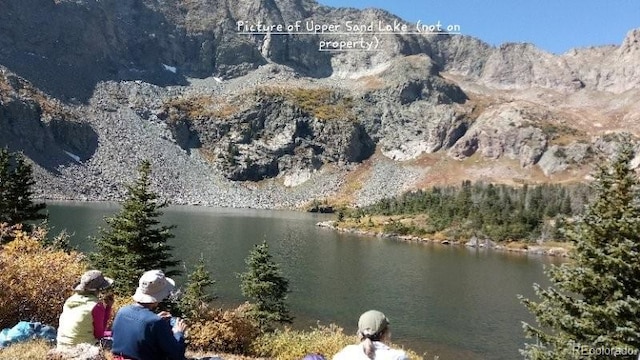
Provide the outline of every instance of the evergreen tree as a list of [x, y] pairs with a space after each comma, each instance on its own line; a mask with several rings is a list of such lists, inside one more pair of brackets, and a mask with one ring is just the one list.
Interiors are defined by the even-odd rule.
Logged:
[[127, 197], [122, 204], [122, 210], [114, 216], [105, 219], [109, 229], [100, 229], [100, 236], [96, 239], [97, 251], [91, 255], [92, 265], [109, 276], [117, 280], [114, 284], [114, 289], [117, 294], [125, 296], [133, 293], [137, 287], [139, 278], [145, 271], [155, 269], [163, 270], [167, 276], [173, 276], [179, 274], [180, 270], [170, 269], [177, 265], [178, 261], [172, 259], [171, 248], [166, 242], [174, 236], [171, 231], [175, 226], [161, 226], [158, 217], [162, 215], [160, 209], [166, 207], [167, 203], [158, 200], [158, 195], [150, 190], [151, 181], [150, 177], [151, 167], [149, 161], [143, 161], [138, 168], [139, 176], [132, 185], [127, 185]]
[[193, 271], [189, 273], [187, 283], [183, 294], [178, 303], [179, 308], [181, 313], [192, 321], [200, 319], [201, 315], [206, 311], [210, 302], [217, 297], [210, 294], [207, 290], [210, 286], [214, 285], [215, 281], [211, 279], [210, 273], [206, 270], [204, 257], [202, 255]]
[[264, 242], [255, 246], [245, 261], [248, 267], [245, 273], [240, 274], [241, 284], [241, 289], [244, 296], [251, 299], [253, 307], [249, 314], [258, 324], [259, 328], [263, 331], [269, 331], [273, 330], [275, 323], [290, 323], [293, 319], [289, 312], [288, 306], [285, 302], [289, 291], [289, 284], [287, 279], [283, 277], [278, 264], [273, 261], [272, 257], [269, 253], [268, 243]]
[[32, 201], [33, 193], [32, 188], [35, 183], [31, 166], [22, 154], [14, 155], [15, 163], [12, 176], [12, 180], [9, 187], [11, 195], [11, 200], [10, 204], [12, 208], [12, 222], [16, 224], [20, 223], [27, 227], [26, 221], [44, 220], [48, 216], [39, 212], [47, 206], [43, 203], [35, 203]]
[[546, 289], [534, 284], [535, 292], [541, 300], [537, 302], [519, 296], [526, 308], [535, 315], [538, 325], [523, 324], [526, 335], [537, 340], [535, 344], [528, 344], [522, 352], [527, 359], [600, 359], [611, 358], [611, 354], [585, 354], [580, 346], [590, 349], [640, 349], [640, 183], [637, 176], [630, 166], [633, 155], [632, 146], [625, 144], [614, 161], [610, 165], [599, 169], [593, 187], [595, 197], [582, 216], [567, 231], [567, 236], [575, 245], [570, 262], [550, 268], [547, 273], [553, 285]]
[[13, 154], [5, 149], [0, 149], [0, 223], [6, 223], [10, 225], [22, 224], [24, 229], [31, 230], [33, 225], [27, 222], [46, 219], [47, 215], [40, 212], [47, 206], [43, 203], [34, 203], [32, 199], [33, 195], [32, 187], [35, 183], [33, 178], [32, 167], [26, 160], [22, 154]]
[[5, 149], [0, 149], [0, 223], [9, 223], [10, 219], [10, 198], [12, 197], [10, 193], [11, 184], [10, 167], [10, 159], [9, 152]]

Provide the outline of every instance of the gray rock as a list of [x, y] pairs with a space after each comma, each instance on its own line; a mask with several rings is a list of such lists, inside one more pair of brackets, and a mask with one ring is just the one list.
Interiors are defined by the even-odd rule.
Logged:
[[552, 145], [546, 150], [540, 159], [537, 164], [542, 170], [544, 174], [548, 176], [552, 174], [566, 170], [572, 165], [583, 163], [585, 161], [590, 157], [593, 152], [590, 144], [580, 143], [573, 143], [566, 146]]
[[505, 156], [514, 159], [518, 159], [521, 167], [528, 167], [538, 162], [547, 147], [547, 139], [543, 131], [536, 126], [536, 118], [541, 115], [526, 107], [515, 104], [507, 104], [486, 110], [449, 151], [449, 155], [459, 159], [466, 158], [479, 151], [484, 157], [495, 159]]
[[497, 244], [491, 240], [489, 239], [482, 239], [482, 240], [474, 236], [466, 243], [465, 242], [465, 246], [475, 248], [486, 248], [491, 249], [495, 248]]

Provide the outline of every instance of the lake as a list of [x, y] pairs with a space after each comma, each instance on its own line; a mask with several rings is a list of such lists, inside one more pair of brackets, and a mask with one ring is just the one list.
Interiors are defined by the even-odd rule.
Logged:
[[[323, 324], [335, 323], [344, 328], [346, 333], [356, 333], [358, 316], [368, 309], [382, 310], [390, 320], [394, 342], [428, 355], [428, 360], [439, 354], [441, 360], [456, 359], [517, 359], [525, 341], [520, 320], [532, 321], [532, 318], [516, 298], [517, 293], [533, 298], [532, 283], [548, 284], [542, 268], [556, 259], [446, 246], [405, 243], [392, 240], [346, 234], [315, 226], [316, 222], [331, 219], [329, 215], [293, 212], [177, 206], [165, 209], [163, 224], [177, 224], [171, 244], [175, 247], [174, 257], [183, 261], [189, 272], [202, 254], [207, 261], [207, 267], [216, 283], [212, 289], [220, 306], [234, 306], [244, 301], [239, 288], [237, 274], [246, 270], [244, 260], [254, 245], [266, 240], [275, 259], [290, 282], [289, 304], [295, 318], [294, 327], [307, 328], [319, 322]], [[58, 202], [47, 204], [53, 233], [65, 229], [74, 234], [70, 243], [83, 251], [91, 251], [95, 247], [88, 237], [97, 235], [99, 227], [107, 226], [103, 218], [119, 211], [119, 204], [103, 203]], [[178, 285], [183, 284], [183, 279], [178, 278]]]

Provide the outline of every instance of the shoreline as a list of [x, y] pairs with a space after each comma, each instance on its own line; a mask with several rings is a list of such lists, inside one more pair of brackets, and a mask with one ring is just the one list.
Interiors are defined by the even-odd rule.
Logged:
[[[526, 255], [546, 256], [563, 258], [567, 258], [570, 248], [565, 246], [557, 246], [533, 245], [520, 241], [509, 242], [508, 244], [497, 243], [490, 240], [471, 239], [466, 242], [458, 240], [440, 240], [412, 235], [404, 235], [359, 229], [359, 228], [337, 226], [335, 220], [329, 220], [316, 223], [316, 226], [333, 230], [339, 232], [363, 236], [392, 239], [401, 242], [423, 244], [432, 244], [446, 246], [453, 246], [492, 250], [517, 254]], [[260, 210], [303, 213], [314, 213], [298, 208], [267, 208], [263, 209], [250, 207], [213, 206], [205, 204], [170, 204], [170, 206], [204, 208], [210, 209], [245, 210]], [[47, 203], [69, 204], [76, 203], [100, 203], [108, 206], [112, 205], [117, 206], [120, 202], [111, 200], [89, 200], [39, 198], [35, 200]]]
[[568, 247], [556, 246], [530, 245], [520, 241], [514, 242], [510, 242], [511, 246], [505, 245], [488, 240], [471, 239], [467, 242], [456, 240], [439, 240], [412, 235], [398, 235], [396, 234], [364, 230], [357, 228], [346, 228], [337, 226], [335, 220], [329, 220], [316, 223], [316, 226], [344, 233], [365, 236], [381, 238], [387, 238], [402, 242], [422, 244], [434, 244], [444, 246], [453, 246], [491, 250], [526, 255], [546, 256], [564, 258], [568, 258], [570, 249]]

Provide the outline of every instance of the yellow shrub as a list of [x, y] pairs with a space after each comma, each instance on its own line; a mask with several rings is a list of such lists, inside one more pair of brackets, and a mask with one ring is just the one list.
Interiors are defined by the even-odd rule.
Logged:
[[47, 357], [47, 353], [51, 348], [51, 344], [44, 340], [34, 340], [25, 342], [17, 343], [5, 348], [0, 351], [0, 360], [27, 360], [44, 359]]
[[356, 342], [355, 336], [349, 336], [345, 335], [342, 329], [336, 325], [332, 324], [328, 326], [319, 325], [307, 331], [300, 331], [287, 328], [283, 330], [265, 334], [253, 343], [253, 350], [257, 356], [261, 356], [273, 358], [280, 360], [297, 360], [310, 353], [319, 353], [329, 358], [346, 346]]
[[223, 352], [239, 354], [246, 353], [251, 343], [258, 336], [258, 328], [245, 314], [247, 306], [246, 304], [235, 309], [224, 311], [220, 309], [213, 309], [206, 313], [203, 319], [190, 325], [187, 336], [190, 350]]
[[12, 236], [16, 239], [0, 248], [0, 328], [11, 327], [21, 320], [38, 321], [57, 327], [58, 318], [62, 310], [63, 303], [72, 292], [72, 288], [86, 268], [82, 254], [75, 252], [67, 253], [63, 251], [44, 248], [40, 240], [46, 235], [41, 229], [29, 234], [17, 228]]
[[[0, 360], [60, 360], [65, 360], [69, 358], [57, 355], [54, 349], [50, 343], [44, 340], [29, 340], [31, 341], [22, 342], [14, 344], [1, 350], [0, 351]], [[100, 353], [102, 359], [111, 360], [114, 358], [109, 351], [102, 350]]]
[[[307, 354], [314, 353], [322, 354], [328, 359], [332, 357], [347, 345], [356, 344], [357, 340], [356, 336], [351, 336], [344, 334], [343, 329], [333, 323], [327, 326], [319, 325], [306, 331], [293, 330], [287, 327], [283, 330], [265, 334], [255, 341], [252, 349], [256, 356], [260, 356], [272, 358], [279, 360], [299, 360]], [[405, 350], [411, 360], [421, 360], [424, 359], [411, 350]], [[387, 344], [394, 348], [402, 348], [393, 344]]]
[[240, 110], [238, 106], [223, 99], [209, 95], [197, 95], [199, 96], [181, 97], [173, 98], [163, 104], [163, 109], [168, 115], [170, 121], [174, 122], [181, 119], [196, 120], [205, 120], [215, 118], [226, 118], [237, 113]]
[[320, 120], [342, 120], [355, 121], [356, 119], [353, 109], [353, 99], [349, 97], [340, 95], [332, 90], [320, 88], [290, 88], [266, 87], [257, 90], [256, 94], [277, 97], [290, 102], [304, 111], [314, 116]]

